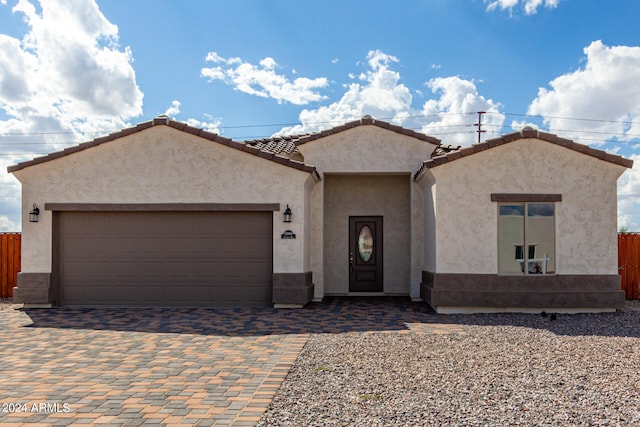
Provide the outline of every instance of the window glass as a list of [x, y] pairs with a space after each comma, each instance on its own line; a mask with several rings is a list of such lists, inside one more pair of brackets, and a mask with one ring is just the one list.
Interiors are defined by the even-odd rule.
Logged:
[[499, 273], [504, 274], [524, 274], [524, 261], [523, 257], [524, 237], [524, 212], [525, 204], [506, 204], [499, 206], [498, 232], [499, 244]]
[[369, 226], [365, 225], [360, 231], [358, 238], [358, 252], [360, 257], [364, 262], [368, 262], [371, 258], [373, 251], [373, 236], [372, 231]]
[[503, 274], [519, 275], [532, 274], [555, 274], [555, 203], [506, 203], [499, 205], [498, 232], [498, 273]]
[[528, 274], [555, 274], [555, 238], [554, 207], [554, 203], [527, 203], [527, 216], [525, 233], [527, 244], [535, 246], [535, 257], [529, 257], [528, 264]]

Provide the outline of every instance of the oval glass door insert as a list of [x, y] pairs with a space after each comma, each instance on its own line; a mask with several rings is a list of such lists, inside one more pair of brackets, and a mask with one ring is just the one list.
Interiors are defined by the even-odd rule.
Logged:
[[358, 252], [360, 257], [364, 262], [368, 262], [370, 260], [373, 253], [373, 244], [374, 244], [372, 231], [369, 226], [366, 225], [362, 227], [358, 236]]

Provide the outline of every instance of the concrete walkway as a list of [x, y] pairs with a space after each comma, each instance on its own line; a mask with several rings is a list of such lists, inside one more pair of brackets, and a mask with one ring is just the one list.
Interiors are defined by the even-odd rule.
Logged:
[[404, 299], [334, 299], [299, 310], [248, 309], [79, 309], [67, 308], [20, 310], [0, 310], [0, 425], [42, 425], [217, 425], [255, 426], [266, 409], [312, 333], [378, 332], [399, 333], [462, 333], [457, 326], [447, 322], [445, 317], [432, 314], [424, 303], [412, 303]]

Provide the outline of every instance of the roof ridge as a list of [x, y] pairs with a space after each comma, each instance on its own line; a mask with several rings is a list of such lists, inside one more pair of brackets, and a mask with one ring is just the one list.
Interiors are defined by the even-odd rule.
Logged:
[[360, 126], [372, 125], [398, 133], [416, 138], [438, 146], [441, 145], [441, 140], [437, 138], [388, 122], [376, 119], [369, 115], [366, 115], [359, 119], [344, 123], [344, 124], [320, 131], [301, 136], [296, 144], [299, 145], [307, 143], [311, 141], [342, 132]]
[[567, 148], [601, 160], [628, 168], [633, 167], [633, 160], [627, 159], [621, 156], [590, 147], [586, 145], [577, 143], [575, 141], [560, 137], [555, 134], [544, 132], [526, 125], [522, 130], [502, 135], [502, 136], [490, 139], [477, 144], [446, 153], [440, 156], [434, 157], [423, 162], [421, 166], [414, 175], [414, 179], [417, 180], [429, 169], [473, 154], [518, 140], [525, 139], [534, 138]]

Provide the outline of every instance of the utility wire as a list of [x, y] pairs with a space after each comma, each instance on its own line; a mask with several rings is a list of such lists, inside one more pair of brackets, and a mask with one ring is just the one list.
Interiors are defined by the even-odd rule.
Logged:
[[[117, 130], [112, 132], [104, 131], [90, 131], [74, 132], [70, 131], [14, 133], [0, 134], [0, 145], [11, 145], [15, 146], [32, 145], [48, 146], [53, 145], [62, 147], [76, 145], [82, 142], [78, 140], [43, 142], [27, 141], [23, 142], [2, 140], [8, 138], [35, 136], [62, 135], [73, 135], [106, 134], [119, 131]], [[427, 126], [429, 136], [465, 135], [475, 133], [474, 123], [448, 124], [437, 124], [431, 125], [427, 123], [420, 126], [404, 127], [411, 130], [420, 131]], [[553, 116], [546, 116], [517, 113], [488, 111], [485, 115], [493, 115], [523, 117], [538, 119], [549, 119], [631, 125], [640, 125], [640, 122]], [[553, 129], [553, 133], [560, 133], [594, 135], [610, 135], [607, 139], [616, 138], [640, 138], [640, 134], [634, 134], [614, 133], [602, 131], [577, 129]], [[271, 127], [303, 126], [301, 123], [274, 123], [272, 124], [255, 124], [220, 126], [221, 130], [236, 129], [245, 129]], [[478, 112], [469, 112], [467, 113], [443, 113], [427, 115], [411, 115], [400, 117], [404, 119], [419, 119], [440, 118], [450, 116], [475, 116]], [[491, 134], [498, 135], [502, 133], [507, 133], [512, 130], [509, 126], [485, 123], [481, 125], [490, 130]], [[30, 156], [45, 155], [49, 152], [26, 152], [16, 153], [12, 152], [0, 153], [0, 156]], [[233, 138], [240, 141], [255, 139], [269, 138], [272, 136], [258, 135], [234, 136]], [[338, 123], [343, 124], [343, 120], [337, 120], [305, 123], [305, 125], [328, 125]], [[572, 138], [576, 140], [583, 141], [606, 142], [606, 140], [600, 139], [577, 137]], [[618, 140], [613, 142], [619, 144], [633, 143], [637, 144], [639, 142]], [[461, 130], [451, 131], [453, 132], [439, 131], [452, 128]], [[396, 118], [380, 118], [379, 120], [389, 121]]]

